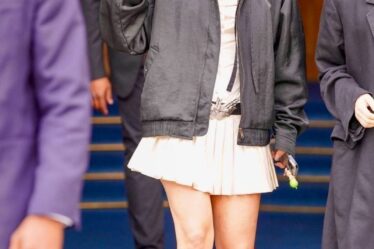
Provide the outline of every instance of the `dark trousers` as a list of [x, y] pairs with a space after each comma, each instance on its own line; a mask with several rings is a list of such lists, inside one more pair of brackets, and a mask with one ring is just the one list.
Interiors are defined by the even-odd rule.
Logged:
[[131, 158], [141, 138], [140, 105], [140, 101], [144, 80], [142, 63], [144, 58], [137, 56], [132, 56], [115, 51], [110, 50], [109, 56], [111, 67], [111, 77], [113, 88], [117, 95], [122, 123], [123, 137], [123, 141], [126, 148], [126, 163], [125, 168], [126, 178], [125, 183], [128, 195], [130, 220], [131, 228], [137, 249], [163, 249], [163, 235], [164, 225], [163, 206], [162, 189], [160, 181], [156, 180], [132, 171], [127, 168], [127, 163]]

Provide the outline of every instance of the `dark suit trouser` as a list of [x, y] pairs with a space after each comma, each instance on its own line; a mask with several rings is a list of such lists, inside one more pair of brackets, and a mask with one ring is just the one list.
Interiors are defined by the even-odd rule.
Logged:
[[125, 183], [128, 195], [130, 220], [131, 227], [137, 249], [159, 249], [163, 248], [163, 238], [164, 222], [163, 209], [162, 188], [159, 181], [130, 170], [127, 168], [127, 164], [134, 152], [141, 138], [140, 105], [140, 101], [144, 80], [142, 64], [142, 58], [127, 55], [116, 51], [110, 50], [110, 60], [112, 72], [112, 83], [118, 99], [120, 115], [122, 120], [123, 140], [126, 147], [126, 166], [125, 164], [126, 179]]

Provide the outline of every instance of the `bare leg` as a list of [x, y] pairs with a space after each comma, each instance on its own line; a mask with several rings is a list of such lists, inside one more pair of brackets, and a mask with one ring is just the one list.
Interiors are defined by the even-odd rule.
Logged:
[[172, 182], [162, 181], [164, 187], [168, 198], [170, 207], [174, 222], [177, 240], [177, 249], [212, 249], [214, 240], [214, 233], [211, 202], [210, 195], [205, 193], [200, 192], [190, 187], [180, 185]]
[[260, 202], [260, 194], [254, 195], [226, 196], [211, 196], [213, 209], [214, 225], [214, 229], [216, 237], [216, 249], [253, 249], [255, 242], [257, 224]]

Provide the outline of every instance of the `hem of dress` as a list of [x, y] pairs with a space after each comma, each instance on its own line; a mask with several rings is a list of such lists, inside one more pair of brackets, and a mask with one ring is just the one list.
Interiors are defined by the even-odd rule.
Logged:
[[250, 191], [234, 193], [215, 193], [211, 191], [201, 188], [195, 184], [193, 183], [188, 183], [176, 180], [177, 179], [169, 179], [162, 176], [155, 176], [151, 174], [147, 174], [146, 172], [138, 170], [131, 168], [129, 168], [131, 171], [139, 173], [152, 178], [154, 179], [166, 181], [175, 183], [184, 186], [190, 187], [198, 191], [214, 196], [237, 196], [244, 195], [263, 194], [270, 193], [277, 189], [279, 186], [279, 184], [274, 184], [274, 186], [267, 189], [263, 189], [259, 191]]

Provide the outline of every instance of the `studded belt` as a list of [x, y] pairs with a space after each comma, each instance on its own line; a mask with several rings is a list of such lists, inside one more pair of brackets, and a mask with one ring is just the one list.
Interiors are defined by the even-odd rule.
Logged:
[[212, 102], [210, 118], [220, 120], [227, 117], [231, 115], [241, 115], [241, 104], [236, 101], [229, 103], [222, 103], [222, 102], [218, 100], [219, 101], [214, 101]]

